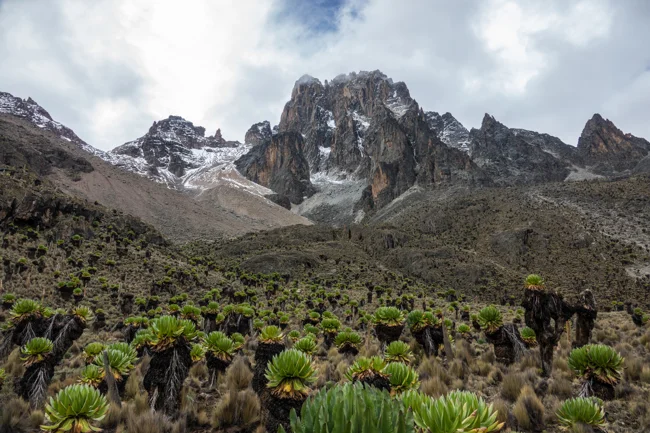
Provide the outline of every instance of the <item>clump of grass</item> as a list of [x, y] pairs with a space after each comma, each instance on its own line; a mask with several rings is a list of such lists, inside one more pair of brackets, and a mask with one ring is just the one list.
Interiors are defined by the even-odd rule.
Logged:
[[551, 382], [549, 387], [549, 391], [551, 394], [563, 399], [570, 397], [573, 393], [573, 389], [571, 381], [565, 379], [561, 377], [555, 377]]
[[226, 389], [239, 391], [248, 388], [252, 381], [253, 373], [247, 363], [245, 358], [241, 356], [237, 356], [226, 371], [225, 377]]
[[517, 400], [523, 388], [526, 384], [522, 374], [518, 373], [507, 373], [503, 378], [501, 386], [501, 390], [500, 394], [505, 399], [513, 402]]
[[513, 414], [517, 421], [520, 429], [523, 429], [527, 431], [543, 431], [545, 409], [543, 404], [530, 386], [525, 386], [521, 391], [513, 408]]
[[260, 402], [256, 393], [249, 389], [241, 391], [231, 391], [224, 395], [217, 403], [214, 409], [212, 417], [212, 426], [217, 429], [226, 429], [230, 427], [238, 427], [242, 429], [250, 428], [260, 421]]

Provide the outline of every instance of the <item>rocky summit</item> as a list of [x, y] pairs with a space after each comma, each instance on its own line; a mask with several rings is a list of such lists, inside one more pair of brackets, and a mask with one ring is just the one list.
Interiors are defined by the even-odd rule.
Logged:
[[[235, 141], [226, 141], [218, 128], [214, 136], [205, 136], [205, 128], [197, 126], [179, 116], [170, 116], [166, 119], [155, 122], [144, 136], [113, 149], [110, 154], [114, 156], [116, 164], [121, 164], [133, 171], [138, 171], [155, 179], [162, 180], [172, 186], [177, 186], [182, 183], [188, 172], [204, 167], [216, 161], [222, 162], [226, 156], [235, 152], [240, 143]], [[228, 149], [220, 152], [221, 149]]]
[[[634, 171], [641, 160], [650, 155], [650, 144], [647, 140], [624, 133], [616, 127], [614, 123], [598, 114], [594, 115], [586, 124], [578, 141], [577, 150], [594, 173], [609, 175]], [[637, 171], [643, 170], [642, 164]]]
[[587, 123], [575, 147], [549, 134], [506, 126], [493, 116], [486, 113], [479, 128], [469, 130], [449, 112], [426, 111], [411, 96], [406, 83], [394, 81], [380, 71], [362, 71], [340, 75], [324, 81], [305, 74], [296, 81], [289, 100], [280, 114], [280, 123], [274, 126], [266, 120], [253, 124], [246, 133], [243, 143], [224, 139], [220, 129], [206, 137], [206, 130], [179, 116], [172, 116], [154, 123], [144, 135], [107, 152], [102, 152], [85, 143], [70, 129], [53, 120], [47, 111], [30, 99], [24, 100], [5, 93], [0, 94], [0, 112], [22, 118], [65, 139], [113, 165], [175, 189], [206, 198], [208, 190], [223, 198], [223, 185], [246, 194], [239, 196], [284, 208], [313, 221], [339, 226], [369, 219], [380, 210], [416, 191], [433, 189], [531, 185], [578, 180], [616, 178], [650, 171], [650, 142], [623, 132], [596, 113]]

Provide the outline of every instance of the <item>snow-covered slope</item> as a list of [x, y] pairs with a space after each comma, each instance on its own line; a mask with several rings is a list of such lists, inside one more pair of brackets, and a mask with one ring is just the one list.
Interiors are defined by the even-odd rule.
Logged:
[[214, 136], [205, 136], [205, 129], [176, 115], [154, 123], [145, 135], [114, 149], [106, 155], [106, 159], [113, 164], [158, 182], [166, 184], [170, 188], [200, 192], [226, 184], [232, 187], [262, 197], [273, 192], [246, 179], [238, 173], [234, 165], [235, 161], [250, 150], [252, 146], [233, 141], [225, 141], [219, 129]]
[[470, 144], [469, 132], [452, 114], [448, 112], [442, 115], [436, 112], [426, 112], [425, 115], [430, 128], [434, 131], [440, 140], [447, 145], [454, 147], [466, 152], [469, 152], [469, 142]]

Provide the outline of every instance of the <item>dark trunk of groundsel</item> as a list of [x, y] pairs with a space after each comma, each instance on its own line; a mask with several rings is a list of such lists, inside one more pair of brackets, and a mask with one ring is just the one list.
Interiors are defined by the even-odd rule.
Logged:
[[330, 349], [336, 336], [336, 333], [325, 332], [324, 335], [324, 345], [326, 350]]
[[16, 394], [25, 400], [29, 402], [32, 409], [39, 409], [43, 407], [47, 393], [48, 387], [54, 374], [54, 369], [56, 362], [53, 356], [49, 356], [42, 361], [38, 363], [33, 364], [28, 367], [22, 377], [16, 380], [14, 385]]
[[52, 339], [54, 346], [53, 355], [56, 363], [60, 362], [68, 350], [77, 339], [81, 337], [86, 326], [85, 322], [79, 317], [74, 315], [70, 316], [61, 316], [55, 315], [50, 319], [56, 322], [54, 327], [56, 328], [52, 334], [52, 335], [45, 337]]
[[204, 317], [204, 327], [203, 331], [207, 334], [217, 330], [217, 326], [216, 319], [217, 315], [215, 314], [205, 314]]
[[[116, 380], [117, 389], [119, 394], [120, 398], [124, 399], [124, 395], [126, 383], [129, 377], [130, 376], [126, 375], [121, 378], [121, 380]], [[104, 396], [108, 393], [108, 385], [105, 380], [101, 382], [97, 388]]]
[[154, 352], [150, 364], [149, 368], [144, 378], [143, 385], [148, 392], [151, 405], [153, 409], [162, 411], [173, 418], [178, 417], [181, 400], [181, 391], [183, 382], [187, 376], [192, 362], [190, 354], [190, 346], [185, 339], [179, 339], [174, 346], [160, 352]]
[[375, 327], [375, 331], [378, 339], [382, 344], [388, 344], [399, 339], [403, 329], [405, 325], [393, 326], [389, 326], [381, 324], [377, 324]]
[[292, 408], [299, 414], [305, 399], [301, 399], [281, 398], [274, 395], [269, 390], [265, 390], [261, 396], [261, 402], [263, 406], [263, 423], [266, 427], [267, 432], [277, 432], [280, 425], [282, 425], [285, 431], [290, 431], [290, 426], [289, 419]]
[[42, 336], [46, 327], [46, 322], [44, 318], [40, 317], [31, 317], [30, 319], [21, 321], [17, 323], [11, 328], [3, 332], [0, 344], [0, 360], [4, 359], [13, 350], [14, 346], [23, 346], [31, 339], [38, 336]]
[[126, 342], [130, 344], [133, 340], [135, 337], [137, 333], [141, 328], [140, 327], [136, 327], [132, 325], [129, 325], [124, 328], [124, 337]]
[[428, 357], [433, 356], [438, 356], [439, 345], [445, 344], [441, 326], [435, 327], [428, 327], [428, 326], [418, 331], [413, 331], [412, 333], [417, 342], [423, 347], [425, 353]]
[[228, 335], [232, 335], [234, 333], [239, 333], [243, 335], [247, 335], [250, 334], [252, 326], [252, 319], [244, 316], [240, 314], [229, 314], [221, 325], [222, 331]]
[[260, 396], [262, 391], [266, 389], [266, 385], [268, 382], [265, 376], [265, 373], [268, 362], [270, 362], [274, 356], [282, 352], [285, 348], [283, 344], [279, 343], [267, 343], [259, 342], [255, 354], [255, 362], [254, 375], [252, 381], [252, 389]]
[[515, 360], [515, 356], [513, 348], [502, 327], [500, 327], [494, 332], [490, 333], [486, 332], [485, 334], [487, 342], [493, 345], [495, 356], [497, 361], [506, 365], [511, 365]]
[[610, 384], [603, 383], [595, 379], [591, 383], [591, 388], [593, 395], [605, 401], [609, 401], [615, 399], [615, 391], [614, 387]]
[[226, 371], [226, 370], [231, 363], [231, 361], [225, 361], [215, 356], [209, 351], [206, 355], [206, 364], [209, 370], [210, 374], [210, 387], [213, 387], [215, 385], [219, 375]]
[[561, 296], [556, 293], [545, 290], [538, 290], [526, 289], [524, 295], [522, 306], [526, 309], [525, 316], [526, 325], [535, 331], [540, 350], [543, 377], [550, 377], [552, 369], [553, 351], [563, 332], [566, 322], [573, 314], [573, 308], [566, 304]]
[[380, 390], [385, 390], [390, 391], [390, 382], [388, 378], [377, 374], [374, 374], [363, 379], [359, 380], [359, 382], [372, 386]]
[[580, 295], [579, 302], [574, 308], [576, 315], [576, 338], [573, 344], [573, 348], [578, 348], [588, 344], [591, 338], [592, 331], [597, 317], [597, 312], [595, 298], [590, 290], [585, 290]]
[[489, 343], [493, 344], [495, 356], [498, 362], [509, 365], [520, 359], [526, 350], [526, 345], [521, 337], [517, 328], [514, 324], [505, 324], [493, 333], [485, 333], [486, 339]]
[[346, 343], [347, 344], [343, 344], [339, 349], [338, 347], [338, 352], [342, 354], [356, 356], [359, 352], [358, 348], [353, 345]]

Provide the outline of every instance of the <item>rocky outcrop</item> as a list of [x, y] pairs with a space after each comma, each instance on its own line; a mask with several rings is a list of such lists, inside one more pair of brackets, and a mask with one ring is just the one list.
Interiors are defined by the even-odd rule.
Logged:
[[425, 113], [428, 125], [431, 129], [442, 142], [452, 147], [465, 151], [469, 151], [469, 132], [452, 114], [448, 112], [442, 115], [436, 112], [427, 112]]
[[269, 121], [264, 121], [252, 125], [245, 135], [245, 143], [250, 144], [254, 146], [260, 145], [268, 140], [272, 137], [272, 132]]
[[236, 161], [235, 166], [245, 177], [254, 182], [271, 189], [275, 192], [287, 196], [292, 203], [298, 204], [302, 202], [304, 197], [313, 194], [313, 187], [310, 181], [309, 165], [303, 153], [304, 141], [300, 133], [294, 132], [282, 132], [275, 135], [269, 140], [251, 149], [251, 151]]
[[109, 154], [109, 161], [115, 164], [123, 166], [129, 170], [166, 183], [171, 186], [177, 186], [182, 183], [182, 179], [189, 171], [210, 166], [220, 153], [227, 153], [220, 150], [236, 148], [241, 144], [235, 141], [226, 141], [218, 128], [214, 136], [205, 136], [205, 128], [198, 126], [178, 116], [170, 116], [166, 119], [155, 122], [144, 136], [113, 149]]
[[469, 151], [473, 161], [485, 171], [496, 184], [505, 185], [528, 184], [557, 181], [562, 181], [570, 174], [571, 162], [563, 158], [561, 154], [571, 154], [571, 147], [563, 143], [557, 138], [528, 131], [510, 129], [496, 120], [493, 116], [486, 114], [484, 118], [480, 129], [471, 129]]
[[604, 175], [610, 175], [634, 169], [638, 162], [650, 153], [650, 144], [647, 140], [623, 133], [609, 120], [604, 119], [599, 114], [595, 114], [586, 124], [578, 141], [578, 151], [592, 171]]
[[481, 170], [461, 151], [443, 142], [440, 137], [450, 138], [452, 129], [461, 142], [462, 126], [450, 115], [445, 115], [446, 127], [434, 128], [403, 82], [395, 82], [379, 71], [363, 72], [338, 76], [324, 83], [310, 76], [303, 76], [295, 84], [291, 99], [285, 106], [278, 130], [299, 132], [305, 138], [304, 153], [313, 174], [321, 181], [319, 187], [326, 188], [328, 181], [340, 182], [364, 180], [367, 186], [356, 208], [366, 211], [382, 207], [418, 183], [432, 185], [450, 181], [473, 182], [483, 178]]

